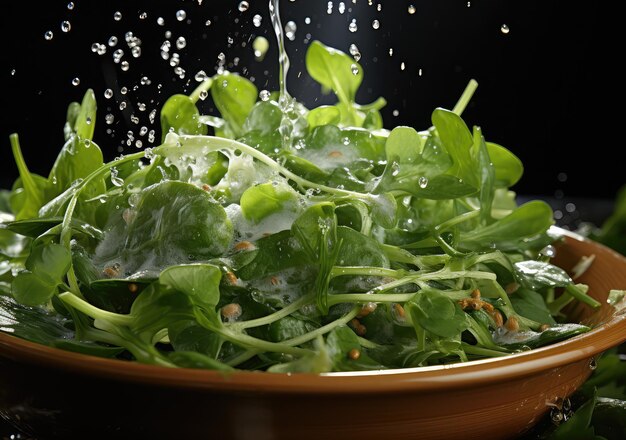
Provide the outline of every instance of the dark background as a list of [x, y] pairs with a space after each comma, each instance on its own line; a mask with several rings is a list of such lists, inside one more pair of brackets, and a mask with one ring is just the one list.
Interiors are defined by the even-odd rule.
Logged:
[[[480, 125], [488, 140], [502, 144], [518, 155], [525, 165], [525, 175], [514, 189], [521, 195], [543, 197], [563, 201], [585, 199], [612, 200], [620, 186], [626, 182], [618, 154], [623, 148], [623, 137], [619, 133], [617, 90], [622, 88], [617, 61], [623, 54], [617, 51], [618, 27], [611, 24], [617, 13], [606, 6], [609, 2], [570, 2], [550, 0], [444, 0], [382, 1], [346, 0], [343, 15], [339, 2], [334, 0], [332, 14], [327, 14], [328, 0], [281, 1], [283, 24], [292, 19], [297, 25], [295, 41], [286, 41], [292, 64], [288, 85], [290, 93], [310, 106], [332, 101], [332, 97], [321, 97], [319, 88], [308, 76], [304, 67], [305, 41], [317, 39], [347, 52], [352, 42], [359, 46], [365, 78], [357, 99], [363, 104], [383, 95], [389, 102], [383, 113], [386, 128], [406, 123], [422, 130], [430, 125], [430, 114], [436, 106], [452, 107], [471, 78], [477, 79], [480, 86], [464, 116], [469, 125]], [[87, 88], [94, 88], [100, 105], [95, 138], [109, 160], [122, 152], [136, 151], [136, 141], [149, 146], [149, 131], [155, 129], [155, 140], [160, 140], [158, 108], [171, 93], [190, 92], [198, 84], [194, 78], [199, 69], [214, 74], [220, 51], [226, 55], [226, 67], [253, 78], [259, 89], [277, 89], [276, 47], [265, 0], [248, 0], [249, 10], [238, 11], [239, 0], [76, 1], [70, 9], [67, 1], [3, 3], [1, 34], [3, 44], [0, 151], [2, 187], [9, 187], [18, 173], [11, 158], [8, 134], [18, 132], [30, 171], [46, 175], [63, 141], [62, 129], [68, 102], [80, 99]], [[159, 52], [170, 30], [171, 53], [178, 52], [185, 75], [181, 80]], [[251, 42], [256, 34], [268, 37], [270, 50], [262, 63], [254, 60]], [[134, 58], [124, 37], [128, 30], [141, 40], [141, 57]], [[113, 51], [121, 48], [130, 67], [125, 72], [113, 60]], [[107, 45], [104, 56], [91, 52], [93, 42]], [[212, 113], [210, 98], [200, 104], [204, 113]], [[262, 25], [256, 28], [251, 20], [256, 13], [262, 15]], [[187, 47], [177, 50], [175, 41], [184, 35]], [[72, 23], [70, 32], [60, 30], [63, 19]], [[109, 87], [116, 93], [113, 99], [105, 99], [103, 93]], [[175, 11], [184, 9], [187, 18], [178, 22]], [[359, 30], [353, 34], [347, 27], [354, 18]], [[120, 40], [114, 48], [106, 44], [112, 35]], [[103, 117], [111, 113], [116, 121], [108, 126]], [[149, 112], [157, 108], [155, 122], [150, 124]], [[54, 35], [48, 42], [43, 34], [50, 29]], [[374, 18], [380, 21], [380, 29], [371, 28]], [[114, 11], [121, 11], [121, 21], [114, 20]], [[127, 108], [120, 112], [119, 102], [127, 101]], [[415, 5], [415, 14], [408, 13], [408, 5]], [[81, 84], [72, 86], [72, 78], [79, 78]], [[508, 26], [509, 33], [501, 32], [502, 25]], [[120, 91], [123, 86], [129, 90], [125, 96]], [[141, 84], [145, 75], [151, 83]], [[563, 208], [562, 215], [575, 210]]]

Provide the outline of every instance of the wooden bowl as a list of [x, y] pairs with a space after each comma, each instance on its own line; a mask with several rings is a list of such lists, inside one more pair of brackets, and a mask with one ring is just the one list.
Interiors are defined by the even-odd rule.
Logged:
[[50, 348], [0, 333], [0, 416], [37, 438], [139, 438], [300, 439], [448, 439], [511, 439], [530, 428], [557, 402], [573, 393], [590, 375], [600, 353], [626, 340], [626, 300], [614, 307], [605, 303], [610, 289], [626, 289], [626, 258], [597, 243], [570, 234], [557, 249], [557, 263], [568, 270], [583, 256], [595, 254], [595, 262], [577, 281], [588, 284], [591, 295], [605, 304], [597, 312], [581, 304], [567, 310], [571, 319], [598, 325], [590, 332], [550, 346], [505, 357], [443, 366], [371, 372], [314, 374], [272, 374], [260, 372], [239, 372], [227, 374], [209, 371], [166, 368], [92, 357]]

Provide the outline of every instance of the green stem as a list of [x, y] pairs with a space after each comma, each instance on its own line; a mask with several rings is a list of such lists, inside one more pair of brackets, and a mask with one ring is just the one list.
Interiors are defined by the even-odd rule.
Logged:
[[479, 216], [480, 214], [480, 208], [475, 210], [471, 211], [461, 214], [450, 219], [434, 227], [434, 231], [439, 234], [444, 231], [449, 229], [456, 225], [464, 222]]
[[570, 283], [565, 287], [565, 291], [579, 301], [584, 303], [594, 308], [597, 308], [601, 306], [601, 303], [589, 296], [581, 289], [577, 285]]
[[371, 302], [376, 303], [403, 303], [414, 297], [416, 293], [412, 292], [413, 293], [395, 294], [383, 294], [385, 293], [378, 294], [358, 293], [336, 294], [329, 295], [328, 300], [330, 305], [334, 305], [342, 303], [367, 303]]
[[477, 346], [465, 343], [462, 343], [462, 349], [466, 352], [464, 353], [475, 355], [489, 357], [499, 357], [508, 355], [510, 353], [506, 351], [500, 351], [492, 349]]
[[134, 321], [134, 317], [131, 315], [124, 315], [110, 312], [94, 306], [85, 300], [70, 292], [63, 292], [57, 296], [65, 303], [80, 311], [94, 319], [98, 319], [118, 325], [128, 326]]
[[261, 352], [260, 350], [253, 349], [249, 349], [229, 359], [225, 363], [230, 366], [234, 367], [250, 359], [255, 356]]
[[208, 78], [202, 82], [189, 96], [189, 98], [194, 104], [199, 100], [203, 93], [207, 92], [211, 87], [213, 82], [213, 78]]
[[235, 331], [240, 331], [244, 329], [266, 325], [270, 324], [289, 315], [310, 303], [315, 299], [314, 295], [306, 295], [296, 301], [273, 313], [260, 318], [244, 321], [232, 323], [225, 323], [225, 326], [231, 328]]
[[405, 270], [396, 270], [379, 267], [361, 266], [334, 266], [330, 273], [331, 278], [342, 276], [374, 276], [396, 278], [400, 278], [406, 275]]
[[19, 137], [17, 133], [14, 133], [9, 136], [13, 155], [18, 168], [24, 190], [35, 200], [37, 206], [40, 207], [43, 202], [41, 198], [41, 194], [29, 170], [28, 169], [22, 154], [19, 141]]
[[461, 116], [467, 105], [471, 99], [476, 90], [478, 86], [478, 82], [472, 78], [467, 85], [459, 100], [457, 102], [452, 111], [457, 115]]
[[342, 317], [326, 325], [300, 336], [290, 339], [283, 341], [282, 344], [293, 346], [302, 344], [316, 338], [318, 336], [323, 335], [331, 331], [338, 326], [345, 325], [358, 315], [361, 308], [360, 306], [355, 306], [352, 310]]

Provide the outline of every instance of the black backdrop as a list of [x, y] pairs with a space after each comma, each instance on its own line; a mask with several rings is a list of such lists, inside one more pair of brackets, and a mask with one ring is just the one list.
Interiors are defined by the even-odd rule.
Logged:
[[[317, 39], [346, 51], [353, 42], [360, 49], [365, 76], [358, 98], [362, 104], [383, 95], [390, 102], [383, 112], [386, 127], [404, 124], [427, 129], [430, 115], [435, 106], [452, 107], [470, 78], [478, 79], [480, 86], [464, 116], [469, 125], [480, 125], [488, 140], [507, 146], [523, 160], [527, 171], [515, 188], [519, 194], [552, 197], [586, 197], [611, 199], [626, 180], [617, 154], [624, 148], [618, 118], [620, 80], [617, 45], [618, 29], [610, 23], [617, 13], [607, 8], [608, 2], [570, 2], [550, 0], [438, 0], [386, 1], [350, 0], [329, 2], [324, 0], [282, 0], [283, 24], [292, 19], [297, 26], [295, 41], [286, 41], [292, 64], [288, 86], [292, 94], [309, 105], [329, 101], [306, 74], [303, 62], [306, 40]], [[213, 74], [220, 52], [225, 54], [227, 67], [254, 78], [259, 89], [278, 87], [275, 45], [270, 25], [266, 0], [248, 0], [248, 11], [238, 11], [239, 0], [81, 1], [13, 2], [3, 3], [2, 24], [3, 57], [0, 130], [1, 187], [9, 186], [17, 174], [11, 158], [8, 135], [18, 131], [27, 162], [32, 171], [46, 175], [61, 144], [66, 104], [79, 99], [89, 86], [95, 90], [100, 105], [95, 138], [109, 160], [121, 152], [136, 151], [136, 139], [149, 146], [149, 131], [154, 129], [158, 141], [158, 112], [153, 125], [148, 115], [171, 94], [191, 90], [197, 83], [193, 76], [201, 69]], [[171, 54], [178, 51], [185, 78], [181, 78], [159, 52], [170, 31]], [[270, 39], [270, 49], [263, 63], [253, 60], [251, 41], [258, 34]], [[141, 40], [141, 56], [135, 59], [125, 37], [128, 31]], [[113, 61], [113, 51], [123, 49], [122, 61], [129, 61], [128, 71]], [[95, 42], [107, 47], [104, 56], [91, 51]], [[210, 99], [201, 103], [204, 112], [212, 112]], [[253, 26], [254, 14], [262, 15], [261, 27]], [[179, 36], [185, 37], [185, 48], [175, 48]], [[111, 35], [120, 40], [114, 48], [107, 45]], [[178, 9], [187, 12], [182, 22], [175, 17]], [[110, 87], [115, 97], [106, 100], [103, 92]], [[350, 32], [349, 23], [355, 18], [358, 32]], [[61, 29], [64, 19], [72, 25], [68, 33]], [[104, 122], [107, 112], [114, 116], [114, 124]], [[50, 41], [43, 37], [48, 29], [54, 34]], [[127, 145], [129, 130], [133, 132], [132, 145]], [[380, 28], [372, 29], [373, 20], [379, 20]], [[122, 100], [128, 103], [123, 111], [118, 109]], [[116, 11], [122, 13], [119, 22], [113, 18]], [[409, 4], [415, 7], [415, 13], [409, 14]]]

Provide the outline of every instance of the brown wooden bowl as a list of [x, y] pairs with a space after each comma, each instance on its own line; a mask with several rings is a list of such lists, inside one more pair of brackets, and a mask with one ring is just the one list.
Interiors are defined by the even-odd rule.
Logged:
[[588, 284], [591, 295], [603, 303], [602, 309], [594, 312], [587, 306], [579, 305], [568, 310], [571, 320], [592, 323], [597, 326], [590, 332], [550, 346], [500, 358], [441, 366], [372, 372], [313, 374], [274, 374], [259, 372], [239, 372], [227, 374], [209, 371], [167, 368], [93, 357], [50, 348], [0, 333], [0, 416], [39, 439], [58, 438], [156, 438], [281, 439], [450, 439], [511, 439], [530, 428], [558, 401], [572, 394], [591, 374], [595, 358], [604, 351], [626, 340], [626, 300], [614, 307], [605, 303], [610, 289], [626, 289], [626, 258], [597, 243], [570, 234], [557, 249], [557, 264], [569, 270], [582, 256], [596, 254], [595, 262], [577, 281]]

